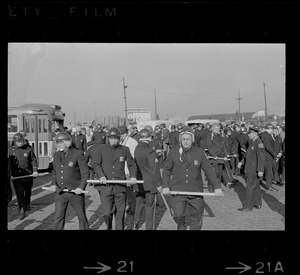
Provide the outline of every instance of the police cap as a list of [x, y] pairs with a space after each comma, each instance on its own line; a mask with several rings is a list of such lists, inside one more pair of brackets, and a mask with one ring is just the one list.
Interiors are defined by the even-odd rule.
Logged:
[[128, 130], [126, 126], [124, 125], [122, 125], [118, 127], [119, 131], [120, 131], [121, 135], [128, 132]]
[[142, 140], [150, 140], [151, 138], [151, 131], [147, 129], [143, 128], [145, 129], [142, 129], [139, 133], [139, 139]]
[[153, 132], [153, 129], [151, 125], [148, 125], [144, 126], [144, 129], [147, 129], [151, 132]]
[[17, 142], [20, 142], [25, 140], [24, 135], [20, 133], [16, 133], [13, 137], [13, 140]]
[[107, 133], [107, 136], [108, 138], [113, 137], [120, 138], [121, 134], [120, 130], [117, 128], [113, 128], [115, 127], [111, 128], [110, 128]]
[[66, 132], [61, 132], [59, 133], [55, 136], [55, 140], [58, 141], [66, 140], [67, 141], [72, 141], [72, 139], [71, 135]]
[[249, 132], [259, 132], [260, 129], [259, 126], [255, 125], [251, 125], [250, 127], [249, 125]]

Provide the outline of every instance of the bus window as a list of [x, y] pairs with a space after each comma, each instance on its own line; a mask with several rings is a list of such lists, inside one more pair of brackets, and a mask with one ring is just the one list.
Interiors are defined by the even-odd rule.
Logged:
[[39, 156], [42, 156], [42, 144], [43, 143], [39, 142]]
[[30, 130], [29, 125], [29, 118], [24, 118], [24, 129], [26, 133], [29, 133], [29, 128]]
[[48, 156], [48, 143], [46, 142], [44, 142], [44, 156]]
[[41, 120], [42, 119], [38, 119], [38, 130], [39, 128], [38, 133], [41, 133], [42, 129], [41, 131], [42, 126], [41, 123], [42, 125]]
[[44, 118], [43, 121], [43, 132], [46, 133], [47, 133], [47, 124], [48, 120]]
[[31, 118], [31, 133], [35, 133], [34, 128], [34, 118], [35, 117]]
[[8, 115], [8, 132], [18, 132], [17, 116], [18, 115]]

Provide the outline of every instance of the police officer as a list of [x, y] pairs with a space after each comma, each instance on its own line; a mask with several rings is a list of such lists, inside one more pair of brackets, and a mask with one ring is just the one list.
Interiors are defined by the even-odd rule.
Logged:
[[82, 151], [72, 148], [72, 138], [67, 132], [61, 132], [56, 136], [55, 141], [57, 144], [58, 151], [54, 153], [53, 158], [52, 183], [49, 190], [56, 192], [55, 197], [55, 207], [54, 230], [63, 230], [65, 224], [66, 212], [69, 203], [71, 204], [79, 220], [79, 230], [88, 230], [89, 228], [88, 222], [85, 211], [85, 197], [83, 191], [86, 187], [89, 176], [89, 169]]
[[87, 142], [86, 137], [82, 132], [82, 128], [80, 126], [76, 126], [76, 131], [72, 137], [72, 145], [74, 148], [79, 150], [82, 151], [83, 154], [86, 154], [87, 148]]
[[135, 157], [138, 168], [141, 172], [144, 183], [140, 184], [135, 184], [133, 187], [136, 192], [137, 200], [135, 213], [134, 220], [134, 229], [138, 229], [141, 218], [141, 211], [143, 207], [145, 207], [146, 225], [146, 230], [153, 230], [155, 226], [155, 222], [154, 217], [156, 202], [156, 196], [158, 189], [161, 190], [162, 181], [158, 164], [158, 161], [156, 157], [156, 153], [153, 148], [150, 147], [151, 136], [151, 132], [146, 129], [142, 129], [139, 133], [139, 142], [135, 150]]
[[226, 148], [225, 143], [220, 131], [220, 125], [215, 123], [212, 127], [212, 132], [208, 134], [207, 139], [207, 149], [208, 149], [207, 153], [209, 160], [215, 171], [217, 177], [221, 184], [221, 180], [223, 177], [223, 182], [225, 186], [230, 186], [232, 183], [229, 176], [225, 166], [225, 160], [222, 159], [226, 157], [229, 155]]
[[32, 177], [27, 177], [13, 180], [13, 183], [17, 198], [20, 215], [20, 220], [24, 219], [27, 215], [27, 213], [30, 209], [30, 202], [33, 183], [33, 177], [38, 176], [37, 167], [37, 160], [32, 148], [29, 144], [25, 144], [25, 137], [20, 133], [18, 133], [13, 136], [14, 145], [9, 148], [9, 159], [11, 167], [11, 173], [12, 177], [28, 176], [32, 174]]
[[113, 127], [108, 130], [107, 134], [108, 140], [108, 144], [100, 145], [97, 153], [92, 165], [93, 165], [95, 171], [100, 179], [100, 185], [94, 187], [99, 191], [104, 213], [104, 219], [107, 226], [107, 230], [112, 230], [112, 220], [114, 212], [115, 214], [115, 226], [116, 230], [124, 230], [124, 221], [126, 201], [126, 184], [120, 183], [107, 183], [107, 180], [126, 180], [125, 169], [125, 161], [127, 161], [128, 171], [129, 169], [130, 179], [132, 184], [136, 183], [136, 178], [137, 170], [135, 162], [128, 147], [120, 145], [120, 138], [121, 134], [119, 129]]
[[282, 154], [276, 152], [275, 144], [275, 140], [273, 136], [273, 125], [269, 123], [265, 126], [265, 132], [262, 133], [261, 139], [265, 147], [266, 157], [267, 155], [267, 161], [265, 165], [265, 178], [266, 182], [267, 190], [271, 191], [275, 191], [275, 190], [272, 185], [273, 175], [273, 161], [274, 163], [276, 157], [281, 157]]
[[262, 179], [263, 175], [266, 158], [264, 151], [265, 146], [264, 145], [258, 136], [259, 127], [255, 125], [250, 127], [249, 128], [249, 135], [250, 143], [248, 147], [246, 152], [245, 157], [238, 165], [240, 167], [244, 164], [245, 168], [246, 182], [246, 200], [242, 208], [240, 208], [237, 210], [247, 212], [252, 211], [253, 207], [259, 209], [261, 208], [262, 204], [261, 194], [260, 187], [260, 180]]
[[99, 123], [96, 127], [96, 128], [91, 139], [91, 140], [93, 143], [104, 144], [106, 143], [106, 134], [107, 134], [104, 130], [103, 126], [100, 124]]
[[[132, 185], [128, 185], [127, 188], [126, 194], [127, 200], [126, 213], [128, 214], [127, 218], [127, 222], [130, 224], [127, 226], [132, 227], [133, 225], [133, 220], [134, 216], [133, 215], [135, 210], [136, 200]], [[135, 156], [135, 150], [138, 143], [135, 139], [129, 136], [128, 132], [128, 128], [124, 125], [118, 127], [119, 130], [121, 135], [120, 140], [120, 144], [129, 148], [131, 154], [134, 159]], [[125, 162], [125, 171], [126, 179], [130, 181], [130, 174], [128, 169], [127, 162]]]
[[[166, 195], [170, 194], [170, 191], [203, 192], [203, 183], [201, 173], [201, 169], [203, 169], [208, 179], [215, 188], [214, 192], [218, 196], [223, 196], [220, 183], [217, 179], [213, 169], [206, 156], [203, 149], [193, 146], [194, 139], [194, 135], [191, 129], [186, 128], [179, 134], [180, 147], [171, 149], [164, 166], [162, 179], [163, 181], [163, 187], [162, 194]], [[171, 198], [172, 204], [172, 208], [174, 212], [178, 230], [186, 230], [185, 218], [187, 212], [190, 218], [190, 230], [199, 230], [202, 228], [203, 216], [205, 203], [202, 196], [184, 195], [178, 195]]]
[[179, 146], [179, 132], [177, 130], [176, 125], [171, 125], [171, 132], [169, 134], [169, 149], [171, 149], [177, 146]]

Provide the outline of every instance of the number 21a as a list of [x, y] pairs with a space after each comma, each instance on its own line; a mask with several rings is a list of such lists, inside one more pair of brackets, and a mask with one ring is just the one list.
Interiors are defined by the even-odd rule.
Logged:
[[[259, 267], [257, 268], [255, 273], [265, 273], [264, 269], [263, 271], [262, 269], [263, 269], [265, 264], [263, 262], [259, 262], [255, 264]], [[275, 269], [274, 267], [274, 273], [279, 272], [284, 273], [282, 265], [280, 261], [279, 260], [276, 264]], [[269, 273], [273, 272], [273, 270], [271, 270], [271, 264], [269, 261], [267, 264], [267, 271], [265, 272]]]

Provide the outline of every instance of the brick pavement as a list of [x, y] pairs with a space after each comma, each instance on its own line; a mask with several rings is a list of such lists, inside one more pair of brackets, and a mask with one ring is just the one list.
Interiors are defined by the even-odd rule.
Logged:
[[[251, 212], [241, 212], [236, 210], [242, 206], [242, 202], [245, 198], [245, 181], [239, 176], [239, 182], [231, 188], [223, 187], [224, 197], [205, 197], [206, 206], [204, 213], [203, 230], [273, 230], [277, 231], [286, 229], [282, 218], [285, 216], [285, 186], [281, 187], [276, 187], [278, 191], [267, 191], [261, 186], [263, 204], [260, 210], [255, 209]], [[17, 220], [17, 208], [15, 199], [9, 204], [8, 211], [8, 229], [13, 230], [53, 230], [54, 204], [54, 195], [43, 190], [35, 183], [36, 188], [33, 193], [32, 200], [32, 209], [27, 217], [22, 221]], [[86, 210], [91, 230], [105, 230], [104, 220], [99, 214], [100, 199], [97, 190], [89, 186], [86, 188], [89, 192], [86, 196]], [[157, 230], [176, 230], [176, 224], [164, 205], [160, 195], [158, 195], [158, 203], [156, 219]], [[72, 208], [68, 207], [65, 230], [78, 230], [78, 220]], [[42, 185], [48, 185], [50, 177], [40, 178]], [[125, 225], [129, 225], [131, 216], [126, 216]], [[143, 223], [140, 230], [145, 230], [145, 224]], [[144, 216], [142, 216], [142, 220], [144, 223]]]

